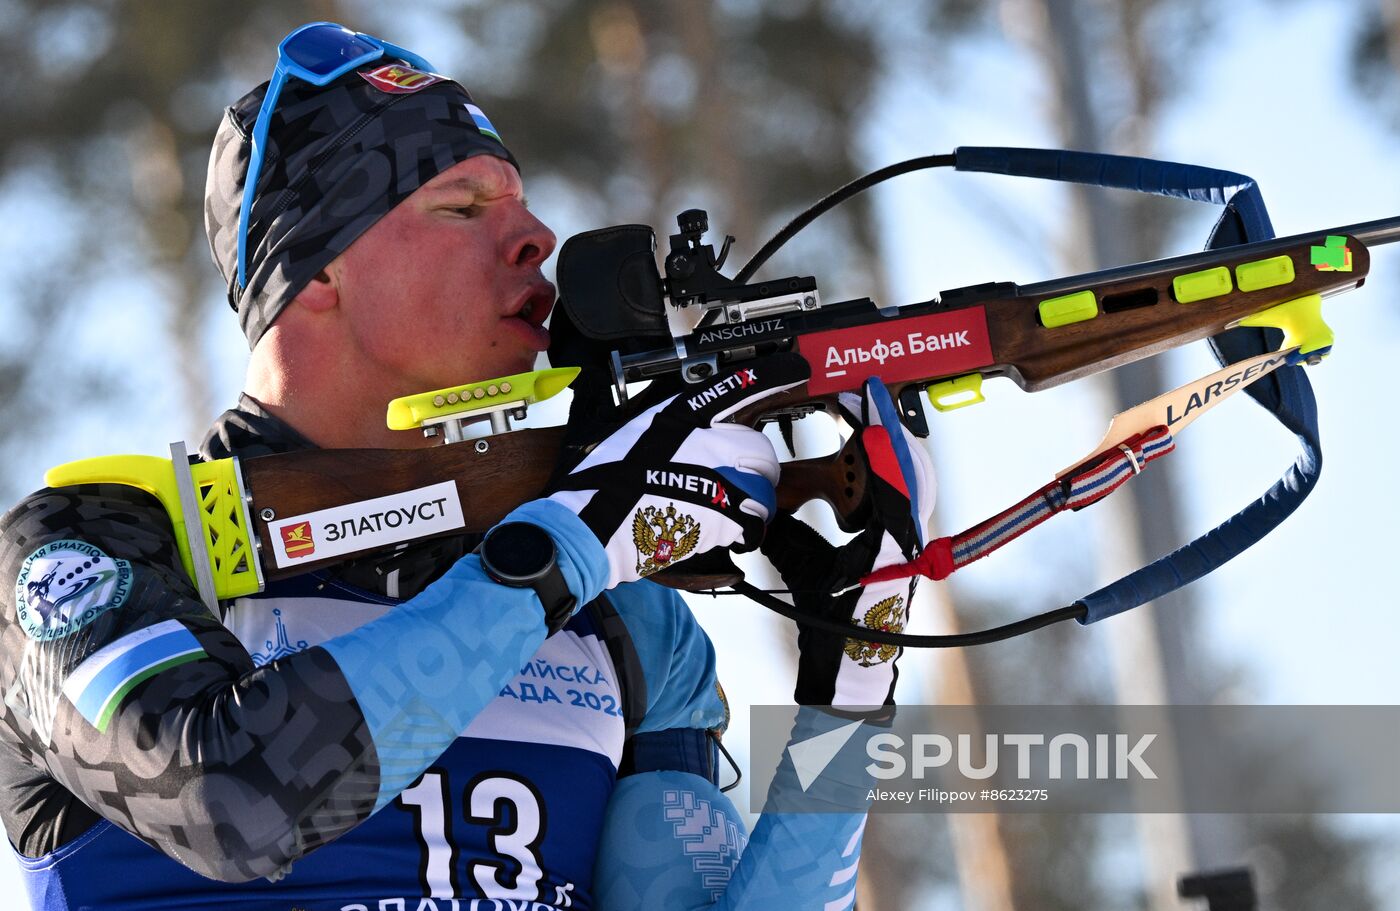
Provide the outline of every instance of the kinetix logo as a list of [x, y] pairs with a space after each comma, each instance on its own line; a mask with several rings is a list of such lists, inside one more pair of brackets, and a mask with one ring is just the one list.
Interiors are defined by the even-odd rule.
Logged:
[[698, 410], [707, 404], [725, 395], [735, 389], [745, 389], [757, 382], [756, 369], [743, 369], [708, 388], [697, 395], [687, 399], [687, 403], [692, 411]]

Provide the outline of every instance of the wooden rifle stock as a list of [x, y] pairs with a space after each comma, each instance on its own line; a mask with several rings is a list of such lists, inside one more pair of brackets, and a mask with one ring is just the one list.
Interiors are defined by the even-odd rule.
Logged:
[[[996, 373], [1010, 377], [1026, 391], [1037, 391], [1117, 367], [1191, 342], [1206, 339], [1280, 304], [1316, 294], [1325, 297], [1361, 286], [1369, 272], [1370, 253], [1356, 238], [1335, 231], [1261, 242], [1108, 270], [1090, 276], [1040, 283], [1022, 288], [1017, 299], [998, 301], [988, 308], [988, 326], [997, 357]], [[1038, 308], [1043, 301], [1084, 290], [1093, 290], [1101, 312], [1097, 318], [1048, 329], [1041, 324]], [[1174, 281], [1184, 276], [1200, 275], [1213, 270], [1234, 290], [1186, 303], [1177, 302]], [[1279, 265], [1286, 258], [1292, 281], [1245, 291], [1239, 267], [1272, 262]], [[1324, 271], [1311, 265], [1313, 247], [1326, 247], [1329, 237], [1344, 237], [1349, 269]]]
[[[913, 384], [924, 386], [942, 379], [975, 373], [985, 377], [1006, 376], [1026, 391], [1038, 391], [1215, 335], [1248, 319], [1281, 328], [1298, 339], [1304, 354], [1330, 344], [1330, 335], [1317, 312], [1315, 299], [1359, 287], [1368, 273], [1371, 258], [1363, 243], [1339, 230], [1214, 250], [1024, 286], [1006, 282], [946, 291], [940, 299], [904, 307], [889, 317], [868, 301], [854, 301], [769, 322], [766, 333], [730, 332], [749, 345], [793, 339], [813, 368], [812, 391], [820, 395], [858, 388], [865, 378], [879, 375], [888, 385]], [[1311, 259], [1318, 248], [1345, 254], [1345, 268], [1318, 268]], [[713, 330], [689, 336], [687, 345], [706, 353], [705, 339], [722, 334]], [[1309, 318], [1300, 302], [1310, 302], [1314, 310]]]
[[[563, 443], [563, 427], [518, 430], [477, 441], [412, 450], [358, 449], [308, 450], [242, 460], [240, 465], [247, 493], [254, 506], [253, 522], [263, 555], [274, 554], [270, 523], [258, 514], [270, 509], [274, 521], [445, 482], [456, 484], [467, 525], [453, 533], [484, 533], [520, 504], [544, 495]], [[780, 510], [794, 510], [810, 500], [828, 501], [839, 517], [855, 515], [864, 496], [866, 474], [850, 443], [830, 456], [784, 463], [777, 492]], [[264, 576], [268, 581], [300, 574], [350, 558], [344, 555], [329, 559], [304, 559], [285, 569], [264, 561]], [[689, 577], [669, 570], [664, 580], [680, 588], [709, 588], [729, 577], [724, 574]]]

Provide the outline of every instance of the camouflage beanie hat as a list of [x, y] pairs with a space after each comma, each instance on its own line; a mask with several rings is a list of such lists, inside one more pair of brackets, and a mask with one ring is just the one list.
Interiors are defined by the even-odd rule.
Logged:
[[437, 174], [470, 157], [488, 153], [518, 165], [468, 91], [452, 80], [380, 58], [320, 88], [294, 78], [285, 83], [274, 110], [250, 214], [246, 247], [246, 288], [238, 285], [238, 223], [255, 119], [268, 86], [266, 82], [228, 107], [214, 139], [205, 191], [205, 226], [213, 258], [227, 284], [228, 297], [252, 349], [278, 315], [318, 273], [375, 222]]

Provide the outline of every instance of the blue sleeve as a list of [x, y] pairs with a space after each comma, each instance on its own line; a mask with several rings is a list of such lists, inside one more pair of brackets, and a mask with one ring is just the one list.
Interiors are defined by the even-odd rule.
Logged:
[[[620, 779], [609, 801], [594, 875], [599, 907], [621, 909], [661, 907], [692, 909], [822, 908], [837, 911], [852, 905], [869, 781], [853, 738], [812, 787], [812, 801], [797, 780], [789, 754], [785, 751], [763, 815], [749, 838], [741, 815], [714, 782], [683, 760], [685, 739], [677, 737], [650, 751], [646, 769]], [[647, 711], [634, 736], [634, 742], [662, 732], [723, 729], [729, 715], [716, 679], [714, 648], [677, 593], [648, 582], [617, 588], [609, 595], [634, 640], [647, 684]], [[850, 723], [819, 712], [802, 711], [790, 737], [794, 744]], [[669, 748], [676, 748], [674, 765], [664, 761]], [[824, 812], [785, 812], [820, 808]]]
[[[322, 645], [341, 669], [369, 726], [380, 763], [380, 780], [376, 810], [388, 803], [438, 757], [538, 649], [546, 637], [544, 612], [533, 590], [501, 586], [486, 576], [476, 555], [468, 555], [418, 595], [374, 621]], [[543, 527], [555, 541], [559, 563], [570, 589], [581, 604], [596, 598], [607, 580], [607, 556], [591, 531], [572, 512], [550, 501], [534, 501], [517, 508], [504, 521], [527, 521]]]
[[[858, 746], [865, 738], [854, 737], [811, 785], [811, 794], [798, 783], [789, 752], [785, 751], [762, 815], [751, 836], [746, 839], [741, 818], [730, 801], [712, 783], [696, 775], [658, 770], [621, 779], [608, 805], [595, 873], [595, 887], [600, 907], [622, 909], [652, 907], [737, 911], [741, 909], [812, 908], [839, 911], [853, 905], [869, 783]], [[792, 733], [790, 743], [799, 743], [851, 722], [804, 710]]]
[[728, 722], [728, 712], [720, 691], [716, 671], [713, 645], [677, 592], [652, 582], [643, 581], [617, 587], [609, 593], [609, 598], [626, 625], [641, 663], [647, 695], [646, 712], [635, 732], [645, 733], [684, 728], [698, 730], [722, 730]]

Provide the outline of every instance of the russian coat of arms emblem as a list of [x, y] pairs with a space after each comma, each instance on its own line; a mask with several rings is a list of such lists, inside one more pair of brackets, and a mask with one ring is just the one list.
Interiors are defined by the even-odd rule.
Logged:
[[[862, 623], [866, 628], [898, 633], [903, 631], [906, 619], [902, 596], [896, 595], [879, 601], [865, 613]], [[863, 667], [888, 662], [896, 656], [898, 649], [896, 645], [867, 642], [848, 638], [845, 647], [846, 655]]]
[[699, 543], [701, 527], [693, 517], [679, 513], [675, 505], [671, 503], [664, 510], [650, 505], [638, 510], [634, 516], [632, 528], [634, 542], [638, 550], [638, 556], [636, 568], [639, 576], [645, 576], [660, 570], [688, 555]]

